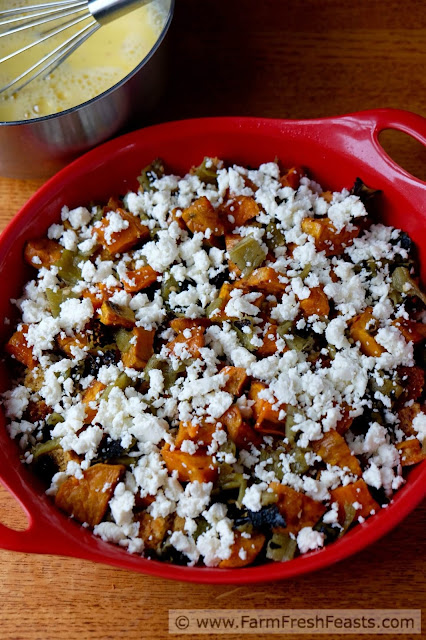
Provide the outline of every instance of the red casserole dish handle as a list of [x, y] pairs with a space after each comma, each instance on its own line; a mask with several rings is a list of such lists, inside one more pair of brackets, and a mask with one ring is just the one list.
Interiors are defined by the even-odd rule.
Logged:
[[[71, 555], [79, 548], [81, 553], [81, 544], [76, 545], [69, 533], [61, 526], [59, 518], [54, 514], [49, 513], [51, 510], [37, 508], [36, 502], [40, 503], [40, 499], [26, 483], [25, 478], [21, 478], [18, 486], [15, 479], [12, 489], [3, 479], [2, 484], [15, 498], [27, 516], [28, 522], [28, 528], [24, 530], [13, 530], [0, 522], [0, 549], [34, 553], [56, 553], [66, 555]], [[33, 516], [33, 511], [38, 514]]]
[[[404, 191], [411, 197], [424, 197], [424, 188], [426, 183], [412, 175], [396, 163], [385, 151], [379, 141], [379, 134], [385, 130], [397, 130], [410, 136], [426, 147], [426, 118], [407, 111], [394, 109], [377, 109], [353, 115], [354, 119], [358, 119], [360, 125], [370, 126], [370, 135], [366, 139], [371, 143], [370, 149], [366, 151], [369, 157], [363, 158], [377, 170], [382, 165], [388, 175], [393, 174], [394, 179], [405, 186]], [[358, 131], [358, 140], [363, 136]], [[351, 117], [343, 115], [342, 120]]]

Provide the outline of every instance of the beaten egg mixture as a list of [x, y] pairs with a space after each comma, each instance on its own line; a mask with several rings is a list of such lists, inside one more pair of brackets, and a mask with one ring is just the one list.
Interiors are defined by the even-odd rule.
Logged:
[[[159, 37], [165, 21], [170, 2], [158, 0], [134, 10], [102, 27], [85, 42], [65, 61], [47, 77], [39, 77], [20, 91], [0, 98], [0, 121], [11, 121], [31, 119], [63, 111], [89, 100], [110, 88], [131, 72], [150, 51]], [[72, 29], [64, 33], [60, 34], [12, 59], [0, 63], [0, 88], [32, 65], [72, 34]], [[42, 35], [33, 29], [0, 38], [0, 59], [21, 48]], [[21, 0], [11, 1], [0, 0], [0, 11], [35, 3]], [[81, 29], [80, 25], [74, 29]]]

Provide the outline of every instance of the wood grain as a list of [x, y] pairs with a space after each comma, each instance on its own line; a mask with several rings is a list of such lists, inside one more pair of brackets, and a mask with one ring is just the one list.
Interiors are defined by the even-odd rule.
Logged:
[[[170, 81], [165, 97], [148, 123], [187, 117], [230, 114], [296, 118], [325, 116], [382, 106], [404, 108], [426, 115], [426, 12], [423, 0], [395, 1], [362, 0], [352, 3], [336, 0], [296, 0], [292, 3], [248, 0], [220, 1], [179, 0], [172, 31]], [[168, 638], [168, 609], [173, 608], [365, 608], [421, 608], [425, 605], [426, 505], [417, 508], [405, 522], [379, 542], [354, 557], [312, 575], [276, 584], [245, 586], [203, 586], [173, 583], [73, 559], [0, 552], [0, 637], [5, 640], [117, 639]], [[426, 150], [405, 135], [386, 132], [382, 142], [391, 155], [410, 171], [426, 180]], [[38, 181], [0, 180], [0, 230], [42, 182]], [[0, 489], [0, 520], [17, 529], [25, 525], [25, 518], [5, 491]], [[266, 637], [262, 633], [251, 638]]]

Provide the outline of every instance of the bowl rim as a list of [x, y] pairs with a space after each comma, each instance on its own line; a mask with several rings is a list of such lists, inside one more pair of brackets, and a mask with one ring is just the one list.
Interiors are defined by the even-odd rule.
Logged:
[[[134, 556], [121, 549], [116, 552], [113, 545], [100, 541], [90, 532], [84, 532], [98, 542], [98, 550], [86, 549], [85, 540], [79, 538], [67, 552], [55, 552], [54, 548], [31, 549], [31, 535], [42, 535], [36, 520], [39, 514], [33, 517], [30, 498], [36, 494], [32, 487], [11, 487], [0, 472], [0, 481], [8, 488], [21, 504], [29, 517], [30, 527], [24, 532], [8, 532], [10, 548], [47, 553], [54, 553], [99, 561], [108, 564], [166, 578], [201, 583], [233, 584], [262, 582], [293, 577], [329, 566], [365, 548], [396, 526], [426, 496], [426, 461], [417, 466], [417, 473], [414, 479], [395, 494], [394, 501], [387, 509], [383, 509], [340, 539], [320, 550], [311, 552], [285, 563], [274, 563], [235, 569], [226, 569], [173, 565]], [[375, 150], [372, 157], [376, 161], [378, 156], [391, 174], [419, 193], [426, 195], [426, 183], [412, 176], [393, 162], [383, 150], [376, 149], [376, 139], [380, 129], [396, 123], [399, 129], [404, 128], [419, 135], [426, 145], [426, 120], [408, 112], [384, 109], [313, 120], [288, 120], [264, 118], [234, 117], [199, 118], [155, 125], [125, 135], [105, 143], [83, 155], [46, 182], [28, 201], [6, 227], [0, 237], [0, 264], [16, 234], [25, 222], [37, 216], [37, 203], [47, 196], [53, 187], [60, 190], [63, 184], [75, 180], [75, 173], [89, 167], [99, 159], [120, 150], [131, 149], [134, 141], [146, 136], [178, 129], [215, 127], [222, 126], [263, 129], [267, 132], [269, 127], [281, 131], [299, 126], [316, 127], [351, 125], [354, 135], [359, 136]], [[60, 514], [62, 520], [75, 526], [75, 533], [83, 531], [80, 525], [70, 521], [64, 514]], [[0, 547], [4, 546], [6, 536], [4, 528], [0, 526]], [[68, 542], [73, 535], [70, 529], [66, 538]]]
[[160, 47], [168, 31], [172, 21], [174, 13], [176, 0], [170, 0], [170, 5], [163, 26], [154, 44], [141, 61], [128, 73], [120, 80], [110, 87], [99, 94], [83, 102], [68, 108], [65, 110], [26, 120], [0, 121], [0, 127], [19, 126], [29, 126], [33, 124], [46, 122], [53, 119], [57, 119], [70, 114], [87, 108], [99, 100], [103, 99], [113, 92], [118, 89], [133, 77], [154, 55]]

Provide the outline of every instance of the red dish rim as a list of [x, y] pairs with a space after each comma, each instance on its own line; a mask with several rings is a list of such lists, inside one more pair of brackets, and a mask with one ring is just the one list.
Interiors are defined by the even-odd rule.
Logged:
[[[10, 472], [2, 470], [0, 480], [19, 502], [30, 520], [27, 531], [15, 532], [0, 524], [0, 548], [41, 553], [51, 553], [92, 560], [165, 578], [202, 583], [233, 584], [262, 582], [296, 576], [328, 566], [349, 556], [377, 540], [400, 522], [422, 499], [426, 493], [426, 461], [411, 472], [408, 484], [396, 495], [393, 503], [334, 543], [322, 550], [310, 553], [283, 564], [276, 563], [239, 569], [225, 569], [178, 566], [140, 558], [98, 539], [52, 507], [56, 511], [43, 512], [47, 502], [26, 483], [25, 473], [21, 475], [18, 468]], [[106, 157], [129, 152], [143, 138], [152, 140], [159, 136], [165, 139], [179, 131], [180, 137], [217, 129], [224, 131], [241, 131], [242, 135], [256, 131], [265, 136], [291, 132], [308, 136], [333, 131], [342, 137], [339, 147], [337, 134], [331, 143], [336, 151], [348, 153], [346, 143], [356, 144], [363, 161], [377, 172], [382, 171], [400, 193], [413, 201], [426, 197], [426, 183], [412, 176], [399, 166], [383, 151], [378, 139], [380, 131], [393, 128], [407, 133], [426, 146], [426, 119], [408, 112], [389, 109], [381, 109], [333, 118], [302, 121], [276, 120], [260, 118], [207, 118], [166, 123], [128, 134], [106, 143], [82, 156], [43, 185], [6, 227], [0, 238], [0, 266], [28, 221], [33, 219], [44, 203], [60, 193], [64, 184], [73, 182], [88, 171], [102, 165]]]

